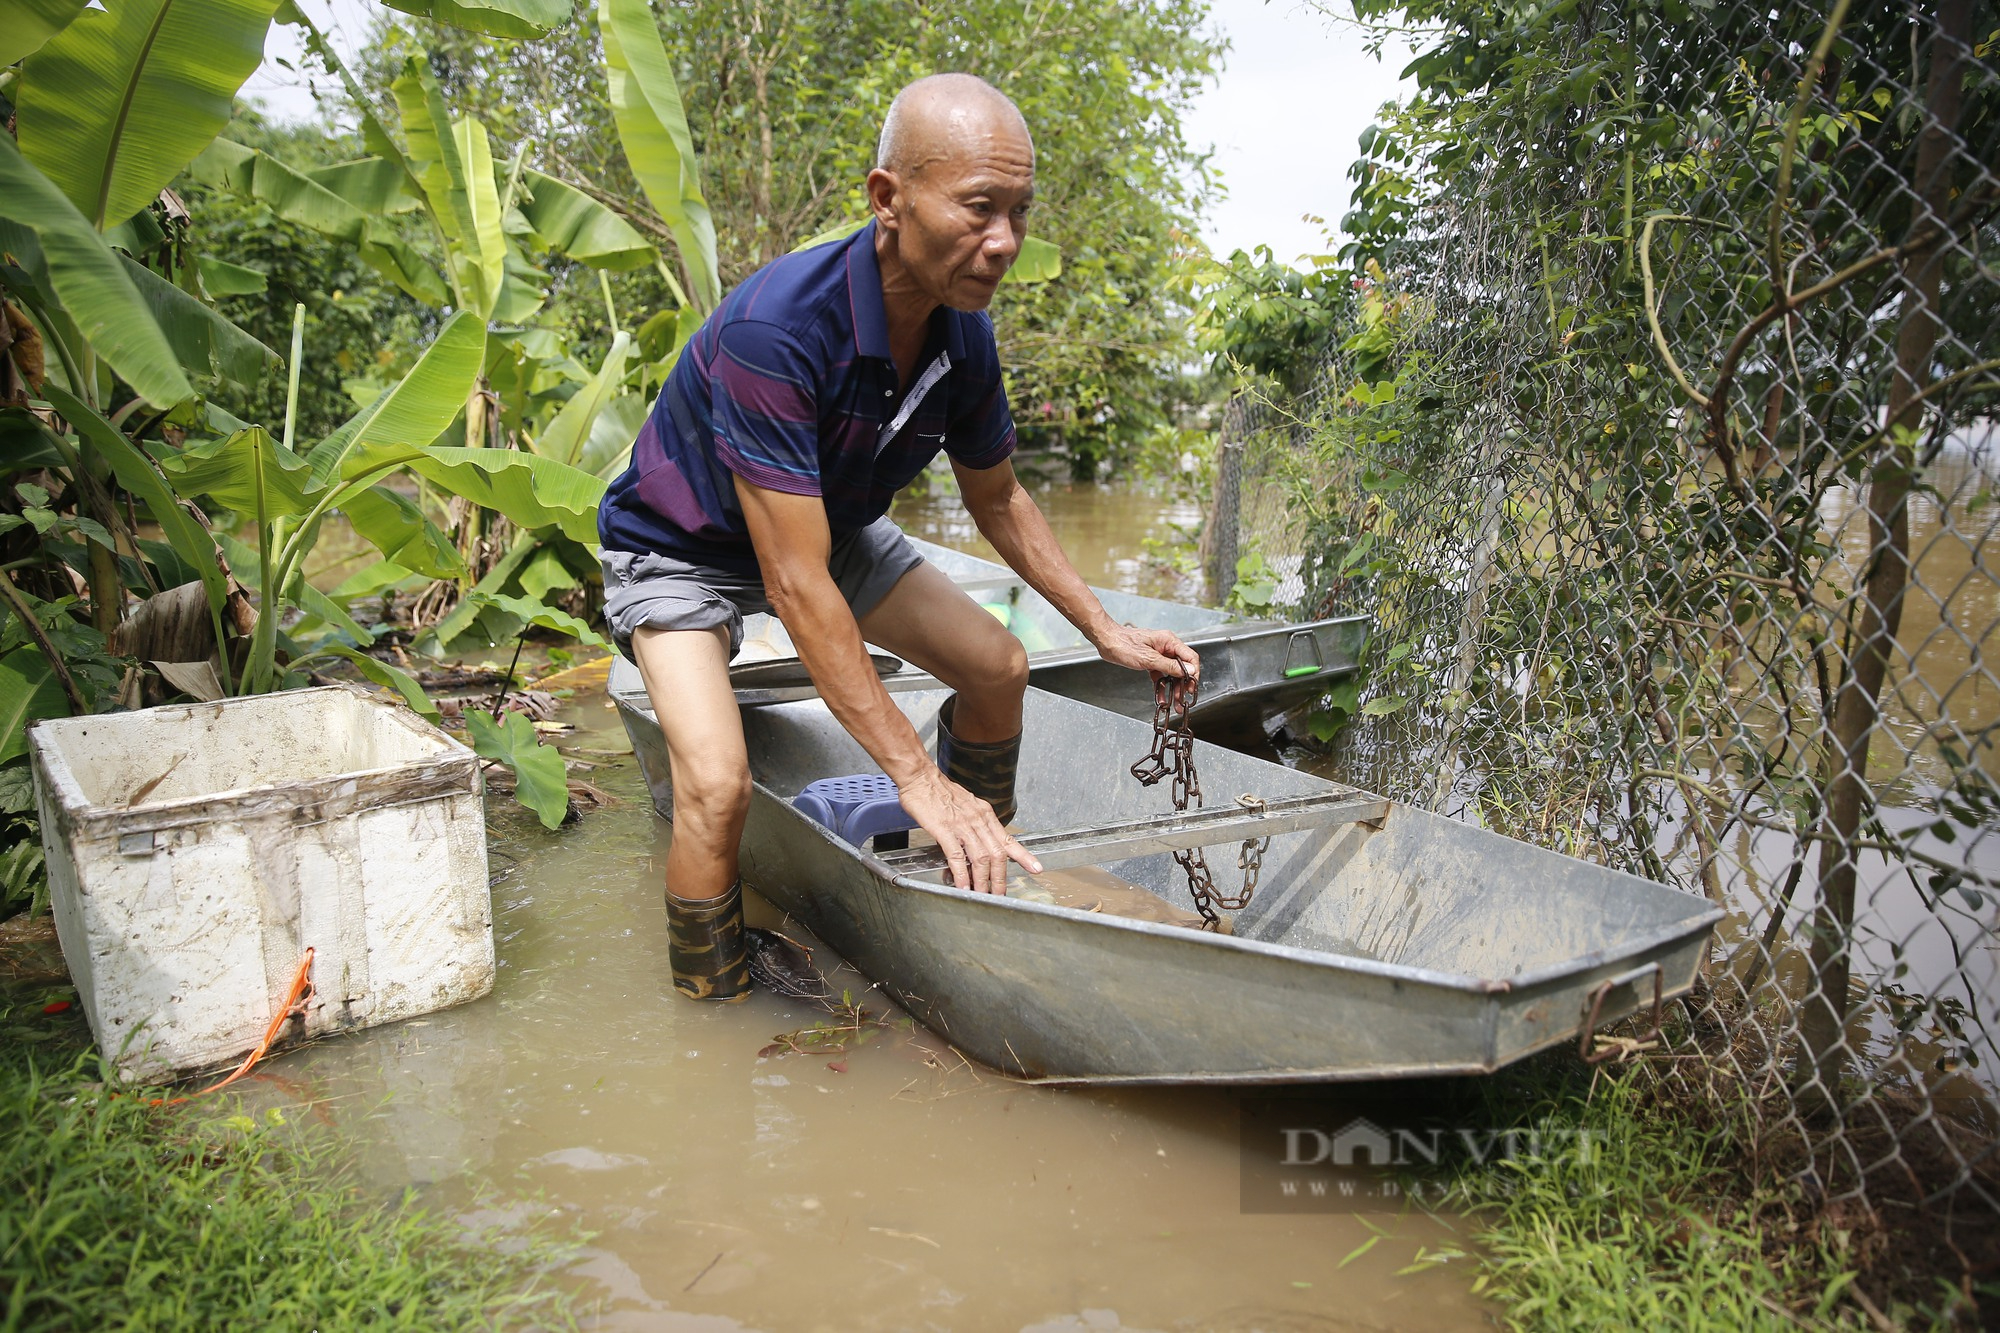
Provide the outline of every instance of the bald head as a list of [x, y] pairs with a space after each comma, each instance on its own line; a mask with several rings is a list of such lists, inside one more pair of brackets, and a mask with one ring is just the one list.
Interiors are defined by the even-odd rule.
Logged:
[[915, 80], [896, 95], [885, 118], [878, 143], [876, 167], [908, 179], [920, 175], [927, 166], [992, 136], [1018, 134], [1026, 144], [1032, 161], [1033, 142], [1022, 114], [1004, 94], [980, 78], [965, 73], [944, 73]]

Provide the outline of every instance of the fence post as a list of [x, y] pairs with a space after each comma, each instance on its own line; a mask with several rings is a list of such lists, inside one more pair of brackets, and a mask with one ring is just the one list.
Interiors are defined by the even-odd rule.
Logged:
[[1241, 439], [1231, 438], [1234, 413], [1225, 415], [1222, 435], [1218, 443], [1216, 473], [1202, 539], [1203, 568], [1211, 601], [1219, 604], [1226, 601], [1234, 586], [1239, 552], [1242, 456], [1245, 446]]

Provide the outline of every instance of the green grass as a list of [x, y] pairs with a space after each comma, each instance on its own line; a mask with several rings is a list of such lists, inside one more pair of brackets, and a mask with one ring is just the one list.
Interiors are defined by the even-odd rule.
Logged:
[[[1745, 1166], [1746, 1125], [1642, 1089], [1636, 1073], [1607, 1074], [1593, 1082], [1572, 1062], [1555, 1056], [1489, 1084], [1482, 1097], [1490, 1124], [1532, 1125], [1542, 1130], [1547, 1152], [1458, 1169], [1449, 1180], [1443, 1208], [1468, 1213], [1480, 1267], [1474, 1290], [1495, 1302], [1511, 1327], [1537, 1330], [1663, 1328], [1682, 1330], [1875, 1329], [1877, 1316], [1896, 1328], [1952, 1327], [1977, 1316], [1955, 1304], [1952, 1286], [1939, 1282], [1935, 1304], [1870, 1299], [1855, 1283], [1864, 1276], [1855, 1235], [1821, 1211], [1803, 1205], [1794, 1187], [1756, 1182]], [[1588, 1133], [1587, 1150], [1578, 1151], [1568, 1130]]]
[[535, 1239], [511, 1254], [470, 1242], [450, 1220], [426, 1214], [410, 1198], [370, 1199], [346, 1174], [333, 1132], [316, 1125], [288, 1125], [277, 1111], [253, 1119], [226, 1093], [181, 1107], [157, 1108], [107, 1091], [77, 1011], [46, 1017], [39, 997], [0, 1006], [0, 1330], [445, 1329], [574, 1327], [569, 1297], [546, 1277], [555, 1246]]

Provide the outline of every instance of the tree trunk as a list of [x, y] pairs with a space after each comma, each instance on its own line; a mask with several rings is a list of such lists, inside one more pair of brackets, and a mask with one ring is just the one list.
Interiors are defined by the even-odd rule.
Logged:
[[752, 7], [750, 32], [742, 38], [745, 63], [751, 77], [758, 133], [759, 158], [756, 177], [753, 183], [753, 220], [758, 242], [759, 265], [769, 263], [780, 254], [780, 239], [774, 215], [774, 171], [775, 149], [769, 102], [768, 79], [773, 63], [772, 48], [776, 43], [767, 43], [764, 7], [758, 2]]
[[[1917, 460], [1908, 435], [1920, 426], [1924, 408], [1918, 397], [1930, 380], [1930, 368], [1942, 322], [1937, 303], [1949, 239], [1942, 237], [1905, 255], [1901, 265], [1907, 298], [1897, 335], [1895, 364], [1888, 400], [1886, 437], [1870, 471], [1867, 506], [1871, 551], [1857, 623], [1849, 642], [1847, 676], [1836, 696], [1829, 743], [1829, 779], [1823, 815], [1818, 898], [1811, 934], [1812, 988], [1800, 1019], [1806, 1057], [1797, 1073], [1801, 1104], [1815, 1110], [1835, 1110], [1847, 1059], [1858, 831], [1874, 799], [1866, 781], [1872, 737], [1880, 715], [1880, 696], [1900, 621], [1910, 571], [1908, 505]], [[1939, 0], [1930, 50], [1926, 124], [1918, 143], [1912, 233], [1941, 226], [1950, 212], [1952, 139], [1958, 121], [1971, 0]]]

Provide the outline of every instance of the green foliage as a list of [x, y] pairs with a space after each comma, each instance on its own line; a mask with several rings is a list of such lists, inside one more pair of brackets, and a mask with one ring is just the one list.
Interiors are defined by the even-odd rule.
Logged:
[[674, 235], [688, 280], [687, 291], [694, 307], [706, 311], [720, 302], [722, 287], [715, 263], [716, 233], [701, 185], [698, 161], [677, 81], [647, 0], [599, 0], [598, 17], [612, 111], [627, 164], [654, 209]]
[[314, 484], [323, 485], [336, 477], [355, 476], [354, 455], [375, 446], [391, 449], [428, 445], [440, 437], [462, 410], [467, 394], [473, 389], [484, 360], [486, 336], [482, 321], [468, 310], [454, 314], [406, 374], [306, 453]]
[[543, 825], [552, 830], [562, 825], [569, 809], [566, 770], [561, 754], [553, 748], [543, 747], [531, 721], [520, 712], [505, 713], [498, 723], [485, 712], [468, 713], [467, 723], [476, 754], [504, 765], [515, 774], [517, 799], [535, 812]]
[[1279, 578], [1278, 574], [1269, 567], [1261, 553], [1252, 551], [1237, 558], [1236, 579], [1226, 600], [1227, 607], [1254, 615], [1264, 615], [1272, 609]]
[[542, 249], [559, 251], [586, 265], [622, 271], [652, 264], [656, 251], [612, 209], [575, 187], [538, 171], [523, 171], [521, 188], [516, 201], [523, 218], [533, 229]]
[[[431, 311], [363, 256], [388, 254], [386, 242], [404, 243], [394, 217], [400, 173], [373, 188], [374, 199], [385, 203], [380, 217], [345, 201], [369, 198], [351, 182], [352, 170], [334, 178], [341, 192], [314, 176], [341, 155], [357, 158], [362, 146], [312, 127], [270, 126], [253, 113], [243, 111], [176, 185], [191, 211], [190, 241], [204, 251], [203, 285], [223, 314], [267, 347], [287, 348], [296, 306], [306, 306], [304, 344], [313, 351], [300, 368], [296, 431], [305, 440], [329, 434], [356, 409], [344, 385], [392, 379], [437, 327]], [[281, 422], [286, 408], [286, 380], [275, 374], [230, 395], [230, 409], [244, 421]], [[262, 287], [225, 293], [209, 278], [212, 255], [261, 275]], [[212, 168], [229, 142], [256, 152], [246, 172], [218, 176]], [[428, 300], [447, 300], [442, 280], [427, 264], [409, 263], [394, 270], [429, 275]]]
[[570, 0], [454, 0], [382, 0], [390, 8], [475, 32], [510, 38], [536, 37], [561, 24], [570, 17]]
[[36, 644], [28, 643], [14, 648], [0, 658], [0, 764], [26, 754], [26, 725], [39, 719], [68, 716], [70, 708], [50, 663]]
[[424, 1211], [412, 1197], [383, 1199], [356, 1177], [347, 1147], [311, 1120], [292, 1125], [276, 1108], [251, 1116], [226, 1095], [169, 1110], [148, 1107], [143, 1094], [121, 1095], [94, 1055], [81, 1054], [89, 1039], [79, 1011], [44, 1015], [45, 994], [12, 992], [0, 1001], [0, 1169], [10, 1186], [0, 1198], [0, 1286], [9, 1292], [9, 1327], [25, 1330], [137, 1328], [168, 1330], [335, 1327], [468, 1328], [575, 1327], [571, 1303], [544, 1275], [565, 1252], [548, 1236], [468, 1237], [453, 1219]]
[[0, 36], [0, 69], [13, 64], [36, 52], [81, 13], [88, 0], [23, 0], [10, 9], [8, 30]]
[[6, 285], [41, 307], [58, 302], [87, 343], [145, 399], [163, 406], [173, 406], [194, 392], [169, 343], [154, 322], [126, 267], [60, 189], [22, 155], [11, 137], [0, 135], [0, 245], [19, 262], [18, 276]]
[[[1004, 286], [993, 313], [1023, 441], [1054, 450], [1078, 474], [1183, 452], [1175, 430], [1201, 390], [1186, 379], [1187, 255], [1196, 251], [1193, 220], [1211, 185], [1181, 133], [1181, 119], [1220, 55], [1199, 0], [1065, 0], [1031, 10], [987, 0], [940, 11], [875, 2], [827, 8], [789, 3], [759, 19], [725, 0], [700, 0], [665, 11], [664, 43], [710, 217], [722, 290], [803, 241], [848, 224], [864, 210], [859, 192], [890, 97], [907, 80], [945, 68], [989, 77], [1019, 103], [1038, 138], [1037, 205], [1030, 232], [1054, 245], [1063, 269], [1054, 281]], [[674, 184], [661, 151], [642, 189], [607, 105], [597, 29], [585, 22], [538, 43], [498, 44], [447, 32], [424, 34], [449, 98], [475, 111], [502, 145], [530, 144], [530, 161], [609, 200], [649, 238], [670, 233], [671, 208], [651, 195]], [[596, 284], [552, 263], [554, 322], [573, 337], [610, 341]], [[683, 304], [657, 270], [635, 269], [613, 277], [618, 308], [647, 314]], [[367, 75], [374, 87], [389, 73], [385, 60]], [[1023, 256], [1024, 278], [1041, 261]]]
[[[1978, 658], [1954, 682], [1911, 664], [1905, 604], [1953, 623], [1958, 574], [1924, 584], [1911, 530], [1933, 504], [1945, 549], [1980, 538], [1942, 478], [2000, 409], [1993, 233], [1991, 169], [2000, 102], [1993, 66], [1963, 8], [1654, 5], [1485, 7], [1441, 0], [1391, 7], [1370, 1], [1360, 13], [1426, 33], [1410, 70], [1418, 91], [1364, 135], [1343, 254], [1360, 286], [1300, 425], [1292, 483], [1311, 605], [1377, 613], [1384, 637], [1422, 646], [1372, 679], [1376, 704], [1406, 707], [1379, 734], [1436, 748], [1381, 778], [1390, 793], [1457, 805], [1496, 828], [1751, 908], [1769, 950], [1808, 901], [1809, 978], [1781, 980], [1806, 1050], [1794, 1066], [1802, 1106], [1846, 1091], [1862, 1013], [1898, 1033], [1869, 1078], [1888, 1080], [1901, 1049], [1891, 976], [1850, 987], [1850, 966], [1882, 966], [1860, 949], [1879, 856], [1899, 875], [1978, 884], [1962, 849], [1941, 858], [1962, 820], [1890, 821], [1876, 802], [1926, 803], [1957, 776], [1943, 750], [1990, 768], [1985, 720], [1963, 704]], [[1775, 897], [1754, 890], [1788, 839], [1794, 855]], [[1722, 829], [1757, 827], [1758, 853], [1730, 850]], [[1925, 904], [1945, 923], [1964, 910], [1941, 892]]]
[[1299, 390], [1317, 366], [1340, 324], [1351, 314], [1350, 275], [1324, 256], [1307, 272], [1276, 261], [1268, 247], [1258, 246], [1253, 255], [1238, 250], [1201, 279], [1196, 324], [1198, 346], [1289, 392]]
[[33, 828], [21, 829], [11, 822], [3, 837], [10, 843], [0, 854], [0, 919], [22, 912], [38, 916], [48, 908], [48, 890], [43, 849]]
[[147, 206], [229, 119], [232, 96], [262, 61], [264, 39], [277, 0], [128, 0], [114, 9], [86, 9], [23, 64], [16, 102], [20, 151], [57, 184], [92, 227], [100, 230], [122, 222]]
[[1766, 1252], [1762, 1211], [1772, 1200], [1746, 1193], [1739, 1161], [1752, 1126], [1700, 1120], [1682, 1108], [1647, 1104], [1629, 1079], [1608, 1079], [1591, 1095], [1560, 1080], [1522, 1115], [1524, 1075], [1515, 1075], [1505, 1092], [1486, 1099], [1487, 1127], [1529, 1130], [1544, 1147], [1462, 1170], [1449, 1182], [1444, 1206], [1474, 1214], [1481, 1272], [1473, 1290], [1497, 1301], [1514, 1327], [1541, 1329], [1667, 1328], [1715, 1331], [1872, 1327], [1862, 1312], [1841, 1296], [1856, 1275], [1831, 1246], [1791, 1246], [1775, 1261]]
[[[6, 392], [23, 383], [39, 415], [10, 400], [0, 418], [0, 481], [18, 482], [0, 508], [0, 540], [32, 529], [39, 549], [9, 563], [22, 574], [7, 603], [36, 619], [11, 622], [0, 656], [0, 710], [9, 724], [0, 760], [18, 753], [25, 720], [134, 696], [110, 687], [104, 641], [125, 616], [126, 597], [201, 582], [216, 664], [235, 692], [257, 692], [303, 682], [302, 662], [339, 658], [434, 714], [408, 673], [364, 657], [371, 630], [303, 574], [326, 519], [343, 508], [383, 556], [374, 591], [422, 572], [472, 582], [464, 554], [414, 500], [383, 484], [402, 473], [469, 505], [454, 536], [479, 553], [482, 506], [572, 549], [593, 540], [602, 479], [568, 464], [591, 455], [597, 421], [625, 395], [616, 373], [563, 418], [564, 458], [435, 444], [459, 421], [465, 445], [499, 443], [483, 428], [488, 319], [521, 321], [544, 299], [516, 236], [599, 263], [629, 265], [652, 254], [631, 228], [583, 193], [537, 173], [522, 190], [522, 157], [498, 163], [479, 119], [450, 116], [428, 61], [408, 58], [394, 81], [402, 143], [328, 54], [362, 114], [360, 144], [327, 144], [241, 117], [236, 138], [218, 138], [237, 88], [257, 64], [275, 0], [138, 0], [82, 13], [40, 2], [6, 50], [27, 60], [0, 81], [21, 135], [0, 134], [0, 281], [8, 301]], [[514, 341], [514, 427], [559, 415], [567, 387], [560, 346]], [[495, 31], [534, 30], [567, 12], [553, 0], [434, 7]], [[589, 635], [576, 618], [494, 584], [476, 608]], [[225, 293], [243, 300], [247, 319], [274, 332], [290, 295], [289, 374], [279, 396], [273, 342], [231, 320], [212, 301]], [[385, 333], [423, 334], [437, 334], [404, 370]], [[308, 325], [342, 334], [327, 356], [308, 355]], [[68, 565], [85, 579], [88, 601], [34, 597], [70, 586]], [[164, 186], [185, 171], [201, 225]], [[412, 305], [391, 291], [455, 308], [450, 319]], [[250, 241], [227, 256], [200, 251], [212, 239]], [[141, 504], [165, 541], [137, 531]], [[247, 631], [244, 587], [260, 603]], [[349, 415], [335, 389], [363, 405]], [[366, 298], [341, 308], [349, 286]], [[299, 153], [296, 166], [266, 149]]]
[[606, 485], [601, 479], [551, 459], [504, 450], [439, 447], [415, 450], [387, 445], [368, 445], [350, 454], [344, 469], [348, 477], [364, 477], [403, 467], [450, 491], [507, 516], [522, 528], [556, 527], [575, 543], [596, 542], [596, 510]]

